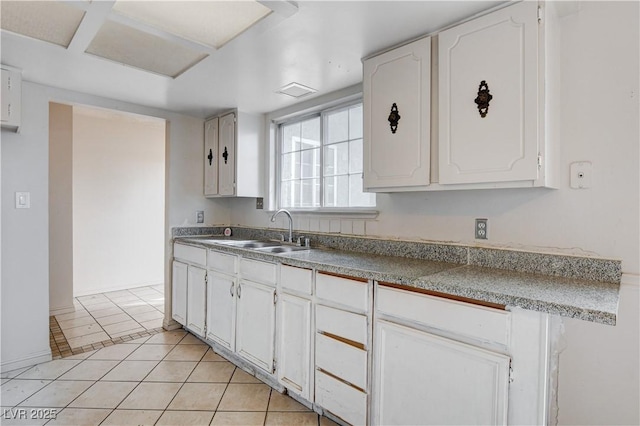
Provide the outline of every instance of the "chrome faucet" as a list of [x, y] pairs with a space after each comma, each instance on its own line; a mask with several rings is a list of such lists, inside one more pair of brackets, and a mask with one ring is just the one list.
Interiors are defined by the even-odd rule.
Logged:
[[276, 217], [279, 213], [283, 213], [287, 215], [289, 219], [288, 241], [290, 243], [294, 242], [293, 241], [292, 235], [293, 231], [293, 220], [291, 215], [289, 211], [285, 209], [279, 209], [279, 210], [275, 212], [272, 216], [270, 220], [271, 222], [275, 222], [276, 218]]

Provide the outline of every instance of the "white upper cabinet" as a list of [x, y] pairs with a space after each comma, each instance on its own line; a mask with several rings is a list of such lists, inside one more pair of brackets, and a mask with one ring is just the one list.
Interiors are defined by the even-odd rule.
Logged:
[[537, 2], [521, 2], [454, 27], [438, 34], [438, 122], [439, 134], [438, 143], [439, 163], [438, 180], [441, 185], [515, 182], [519, 184], [507, 186], [549, 186], [545, 178], [544, 164], [548, 153], [545, 146], [545, 90], [543, 19]]
[[263, 195], [264, 155], [263, 141], [264, 133], [264, 120], [262, 116], [249, 114], [234, 111], [221, 116], [212, 118], [205, 122], [204, 163], [204, 195], [208, 197], [228, 196], [249, 197], [259, 197]]
[[430, 115], [431, 39], [427, 37], [363, 61], [364, 119], [364, 190], [371, 192], [384, 192], [425, 189], [430, 179]]
[[236, 165], [236, 157], [235, 153], [236, 139], [236, 115], [232, 113], [219, 118], [219, 153], [218, 158], [219, 180], [219, 195], [228, 196], [235, 195]]
[[204, 196], [211, 196], [218, 195], [218, 156], [219, 134], [219, 118], [216, 117], [205, 122], [205, 135], [204, 158]]
[[21, 123], [21, 73], [16, 69], [2, 65], [1, 72], [1, 127], [17, 131]]

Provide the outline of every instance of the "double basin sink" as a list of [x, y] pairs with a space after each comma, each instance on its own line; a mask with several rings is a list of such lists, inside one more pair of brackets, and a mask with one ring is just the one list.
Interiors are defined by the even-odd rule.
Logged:
[[306, 247], [290, 245], [280, 242], [271, 241], [249, 240], [211, 240], [212, 243], [240, 248], [250, 249], [252, 250], [277, 254], [305, 250], [309, 250], [309, 247]]

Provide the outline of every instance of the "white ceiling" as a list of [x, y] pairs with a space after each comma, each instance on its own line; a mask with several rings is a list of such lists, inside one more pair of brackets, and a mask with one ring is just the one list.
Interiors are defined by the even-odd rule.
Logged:
[[114, 1], [94, 1], [85, 5], [86, 15], [68, 49], [5, 31], [1, 31], [1, 63], [22, 69], [24, 80], [143, 105], [160, 108], [200, 117], [206, 117], [222, 110], [236, 107], [242, 111], [264, 113], [292, 105], [300, 100], [276, 92], [284, 85], [295, 82], [314, 88], [318, 92], [300, 99], [305, 100], [362, 82], [361, 58], [441, 28], [502, 3], [496, 1], [297, 1], [297, 11], [289, 17], [275, 13], [227, 44], [175, 79], [157, 75], [83, 53], [85, 49], [111, 12]]

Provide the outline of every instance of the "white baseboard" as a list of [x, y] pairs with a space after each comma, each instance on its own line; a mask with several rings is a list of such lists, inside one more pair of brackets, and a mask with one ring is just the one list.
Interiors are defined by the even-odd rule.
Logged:
[[164, 280], [159, 282], [158, 281], [145, 283], [131, 284], [123, 284], [115, 286], [106, 287], [102, 288], [88, 289], [76, 292], [74, 288], [74, 293], [73, 298], [78, 297], [97, 294], [102, 293], [114, 291], [126, 290], [135, 288], [146, 287], [164, 284]]
[[35, 353], [23, 358], [17, 360], [9, 361], [3, 361], [0, 365], [0, 371], [3, 373], [14, 370], [35, 365], [40, 363], [47, 362], [52, 360], [52, 354], [50, 349]]
[[179, 329], [183, 327], [182, 324], [181, 324], [170, 318], [168, 320], [165, 316], [165, 318], [163, 322], [163, 328], [168, 331]]

